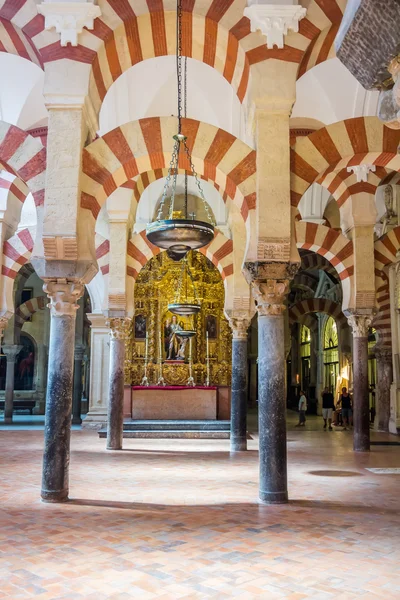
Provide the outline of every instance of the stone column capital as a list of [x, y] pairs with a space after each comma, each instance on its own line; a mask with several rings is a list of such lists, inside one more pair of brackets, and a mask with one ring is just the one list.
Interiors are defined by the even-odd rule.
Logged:
[[87, 2], [84, 0], [65, 1], [60, 2], [53, 0], [43, 0], [45, 1], [37, 5], [38, 12], [45, 17], [45, 29], [48, 30], [54, 27], [61, 37], [61, 46], [65, 46], [69, 43], [73, 46], [78, 46], [78, 36], [82, 31], [84, 27], [90, 30], [94, 29], [94, 20], [101, 15], [100, 7], [94, 4], [93, 0]]
[[353, 337], [358, 338], [363, 338], [368, 337], [368, 330], [371, 325], [374, 315], [372, 312], [360, 313], [353, 313], [349, 311], [344, 311], [348, 321], [349, 325], [352, 329]]
[[248, 6], [244, 11], [244, 16], [249, 18], [250, 24], [251, 32], [255, 32], [259, 29], [266, 38], [266, 43], [269, 50], [276, 46], [281, 50], [284, 46], [284, 38], [290, 30], [298, 33], [299, 27], [299, 21], [306, 16], [307, 9], [297, 4], [297, 0], [284, 0], [279, 2], [268, 0], [258, 1], [260, 0], [248, 0]]
[[288, 291], [290, 282], [300, 268], [300, 263], [289, 263], [276, 261], [268, 263], [264, 262], [252, 262], [245, 263], [244, 271], [244, 275], [251, 287], [253, 295], [257, 305], [257, 311], [260, 316], [282, 315], [285, 309], [284, 300]]
[[106, 321], [106, 325], [110, 328], [110, 334], [111, 340], [115, 339], [116, 340], [125, 340], [128, 334], [129, 329], [131, 322], [131, 318], [126, 317], [124, 318], [111, 318]]
[[13, 344], [13, 345], [9, 344], [11, 345], [3, 345], [2, 348], [7, 360], [7, 364], [9, 362], [15, 362], [17, 356], [22, 349], [24, 347], [21, 345], [17, 345]]
[[233, 340], [247, 340], [248, 334], [248, 329], [250, 325], [251, 321], [251, 316], [247, 313], [235, 313], [237, 312], [227, 315], [229, 324], [231, 328], [233, 336]]
[[50, 303], [47, 305], [50, 310], [51, 317], [73, 316], [74, 318], [79, 307], [77, 300], [84, 294], [84, 286], [82, 283], [65, 279], [51, 279], [45, 281], [43, 288], [44, 291], [50, 299]]

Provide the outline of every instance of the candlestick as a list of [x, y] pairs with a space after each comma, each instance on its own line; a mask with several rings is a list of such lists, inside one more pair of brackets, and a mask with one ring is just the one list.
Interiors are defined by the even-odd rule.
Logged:
[[162, 356], [162, 341], [161, 330], [159, 333], [159, 378], [157, 384], [158, 385], [166, 386], [164, 385], [166, 385], [165, 381], [163, 377]]
[[210, 373], [209, 354], [209, 335], [207, 330], [206, 335], [206, 360], [207, 376], [205, 386], [208, 387], [210, 386]]
[[148, 387], [149, 383], [147, 375], [148, 357], [148, 334], [146, 331], [145, 351], [144, 373], [144, 376], [140, 385]]
[[190, 386], [195, 387], [195, 384], [194, 379], [192, 375], [192, 338], [190, 338], [189, 341], [189, 378], [187, 382], [187, 385]]

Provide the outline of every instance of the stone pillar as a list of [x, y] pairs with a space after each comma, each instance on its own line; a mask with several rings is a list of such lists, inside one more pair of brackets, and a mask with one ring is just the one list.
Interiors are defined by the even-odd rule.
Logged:
[[109, 343], [109, 328], [107, 324], [106, 317], [102, 314], [91, 313], [86, 315], [91, 323], [90, 360], [89, 366], [90, 370], [89, 377], [89, 402], [88, 413], [84, 419], [82, 424], [82, 428], [99, 429], [106, 426], [107, 420], [108, 387], [109, 375], [110, 352]]
[[78, 308], [77, 300], [83, 293], [83, 284], [72, 282], [63, 279], [48, 281], [43, 287], [50, 299], [49, 307], [51, 316], [50, 329], [49, 358], [44, 441], [44, 449], [41, 497], [44, 502], [62, 502], [68, 500], [69, 481], [70, 439], [72, 399], [73, 369], [74, 356], [76, 312]]
[[3, 351], [6, 357], [7, 363], [6, 373], [5, 394], [4, 423], [12, 424], [13, 418], [14, 385], [15, 373], [15, 366], [16, 358], [23, 347], [19, 345], [3, 345]]
[[248, 343], [247, 334], [251, 319], [246, 316], [238, 316], [229, 317], [229, 323], [233, 333], [232, 342], [232, 374], [231, 397], [231, 419], [230, 446], [231, 452], [243, 451], [247, 450], [247, 420], [248, 372], [247, 347]]
[[[285, 373], [284, 328], [284, 299], [288, 289], [289, 279], [291, 269], [286, 265], [278, 265], [270, 268], [260, 265], [256, 265], [250, 269], [256, 276], [251, 280], [253, 295], [257, 303], [258, 319], [259, 424], [259, 439], [260, 483], [259, 496], [261, 501], [267, 503], [284, 503], [288, 501], [287, 483], [286, 430]], [[289, 278], [271, 279], [267, 278], [270, 271], [274, 273], [283, 271]], [[246, 269], [250, 266], [247, 262]]]
[[125, 318], [114, 318], [109, 320], [110, 332], [110, 357], [109, 380], [109, 392], [107, 418], [107, 441], [106, 448], [109, 450], [121, 450], [123, 437], [123, 410], [124, 386], [125, 341], [127, 330], [130, 320]]
[[375, 353], [377, 368], [377, 396], [376, 394], [377, 404], [376, 427], [378, 431], [389, 431], [390, 406], [390, 391], [393, 378], [392, 359], [392, 353], [391, 348], [379, 347], [375, 347]]
[[353, 443], [353, 449], [357, 452], [365, 452], [370, 450], [369, 406], [368, 367], [368, 329], [372, 321], [372, 314], [347, 314], [348, 321], [353, 333], [353, 424], [354, 428]]
[[83, 345], [78, 345], [75, 347], [74, 362], [73, 395], [72, 424], [82, 424], [81, 413], [82, 385], [82, 374], [83, 358], [85, 349]]

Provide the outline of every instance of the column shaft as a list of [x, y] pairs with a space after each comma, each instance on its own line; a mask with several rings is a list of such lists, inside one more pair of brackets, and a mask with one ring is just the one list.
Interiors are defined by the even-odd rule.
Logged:
[[377, 379], [377, 429], [380, 431], [389, 431], [390, 407], [390, 391], [393, 378], [392, 363], [392, 357], [391, 348], [386, 349], [376, 349]]
[[285, 411], [284, 385], [285, 371], [284, 340], [284, 318], [282, 314], [274, 315], [258, 315], [258, 343], [259, 361], [258, 365], [259, 377], [259, 449], [260, 471], [260, 499], [265, 502], [272, 503], [282, 503], [288, 501], [287, 482], [286, 416]]
[[247, 338], [243, 339], [232, 339], [232, 376], [231, 399], [231, 418], [230, 447], [232, 452], [247, 450], [247, 396], [248, 392], [247, 381], [247, 371], [248, 367], [247, 360]]
[[79, 351], [75, 354], [74, 361], [73, 391], [72, 424], [82, 424], [81, 413], [82, 386], [82, 364], [83, 358], [82, 353], [83, 352]]
[[7, 358], [6, 374], [5, 391], [4, 419], [4, 422], [9, 424], [12, 423], [13, 417], [13, 409], [14, 391], [15, 369], [15, 359]]
[[124, 389], [124, 372], [125, 350], [124, 319], [112, 319], [110, 322], [110, 359], [109, 382], [109, 392], [107, 418], [107, 437], [106, 448], [109, 450], [121, 450], [123, 441], [123, 411]]
[[354, 436], [353, 443], [354, 451], [369, 451], [370, 446], [369, 408], [368, 371], [368, 337], [358, 337], [354, 336], [353, 341], [353, 414]]
[[44, 439], [44, 447], [41, 497], [44, 502], [62, 502], [68, 500], [69, 484], [70, 438], [72, 401], [73, 365], [75, 338], [75, 326], [77, 305], [76, 300], [83, 294], [83, 286], [79, 284], [68, 283], [61, 279], [61, 283], [51, 281], [43, 287], [51, 301], [49, 305], [51, 314], [50, 327], [49, 356]]

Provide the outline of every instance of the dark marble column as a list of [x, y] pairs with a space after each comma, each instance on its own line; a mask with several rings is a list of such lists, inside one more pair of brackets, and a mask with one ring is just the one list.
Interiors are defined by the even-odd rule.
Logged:
[[372, 321], [372, 316], [369, 314], [347, 314], [348, 321], [353, 333], [353, 437], [353, 449], [357, 452], [365, 452], [370, 450], [369, 404], [368, 369], [368, 329]]
[[74, 363], [73, 396], [72, 419], [72, 424], [82, 424], [81, 414], [81, 410], [82, 390], [83, 386], [82, 381], [82, 372], [84, 351], [85, 349], [83, 345], [79, 345], [75, 346]]
[[247, 415], [248, 393], [248, 384], [247, 377], [248, 373], [247, 348], [247, 331], [250, 324], [250, 318], [246, 315], [229, 316], [229, 322], [233, 332], [232, 343], [232, 373], [231, 396], [231, 419], [230, 446], [231, 452], [243, 451], [247, 450]]
[[390, 405], [390, 391], [393, 378], [392, 355], [391, 348], [379, 347], [375, 349], [375, 353], [377, 369], [377, 381], [376, 398], [377, 402], [376, 427], [378, 431], [389, 431]]
[[70, 439], [72, 399], [76, 312], [78, 308], [77, 300], [83, 294], [83, 285], [65, 280], [51, 281], [44, 285], [44, 290], [50, 299], [49, 305], [51, 318], [50, 323], [50, 332], [49, 355], [44, 442], [44, 449], [41, 497], [44, 502], [62, 502], [68, 500], [69, 484]]
[[106, 448], [109, 450], [121, 450], [123, 441], [123, 411], [124, 387], [125, 339], [129, 320], [122, 318], [115, 318], [109, 320], [110, 332], [110, 358], [109, 381], [109, 391], [107, 417], [107, 435]]
[[17, 356], [21, 350], [22, 346], [13, 344], [11, 345], [3, 345], [3, 351], [6, 357], [7, 363], [6, 371], [5, 394], [4, 423], [12, 424], [13, 418], [14, 387], [15, 373], [15, 364]]
[[264, 282], [253, 281], [253, 294], [257, 302], [258, 318], [258, 331], [259, 415], [259, 441], [260, 483], [259, 498], [266, 503], [284, 503], [288, 501], [287, 482], [286, 414], [285, 389], [285, 362], [283, 301], [288, 288], [288, 280], [268, 280]]

